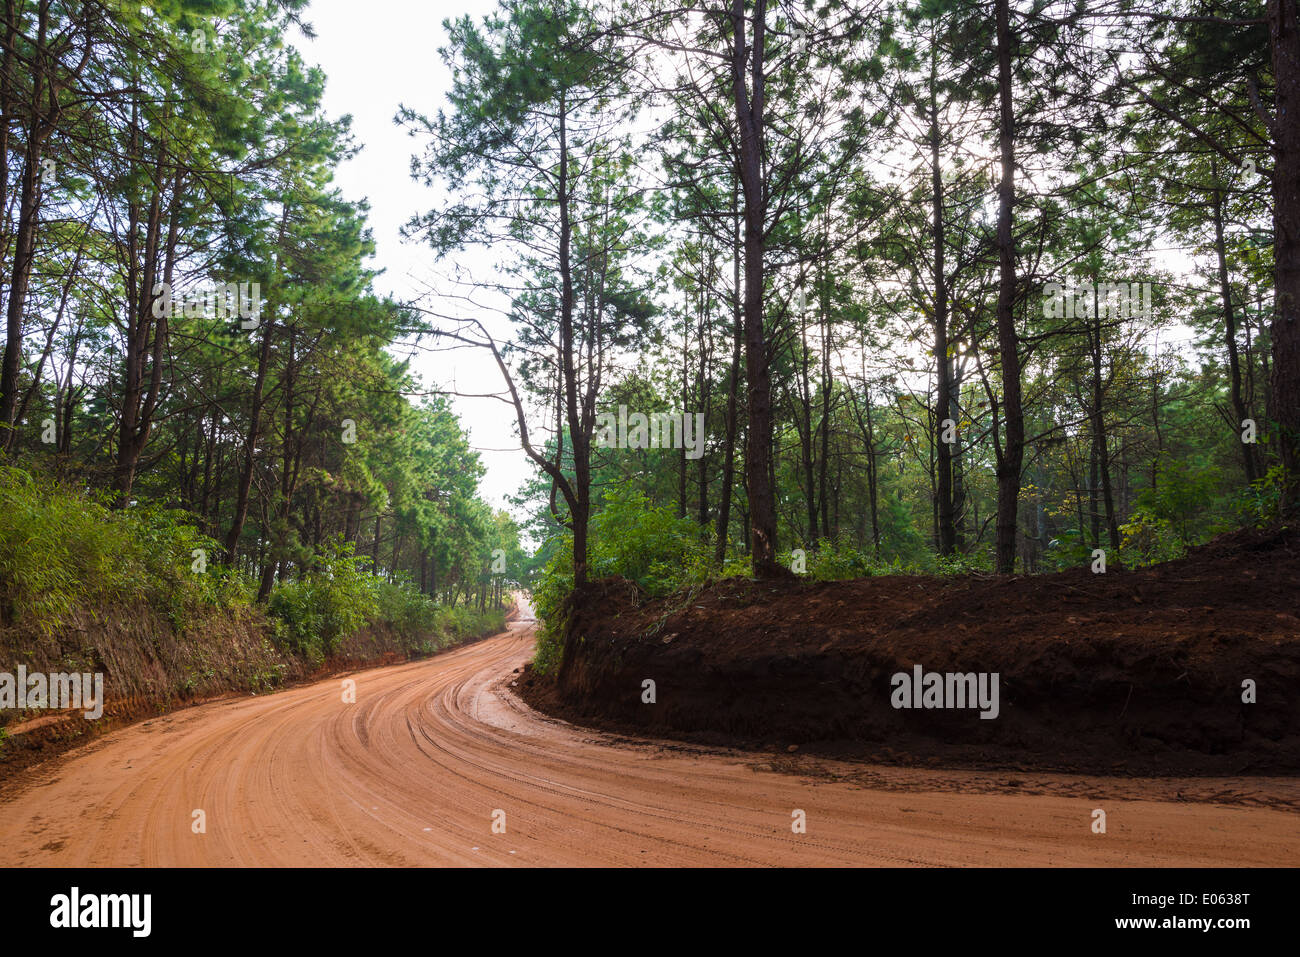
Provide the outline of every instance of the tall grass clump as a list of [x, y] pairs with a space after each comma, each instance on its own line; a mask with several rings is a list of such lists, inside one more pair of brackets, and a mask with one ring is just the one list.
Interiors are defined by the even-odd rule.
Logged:
[[183, 628], [192, 616], [210, 608], [248, 603], [239, 578], [218, 566], [206, 564], [219, 553], [219, 545], [196, 528], [187, 512], [152, 507], [112, 510], [106, 497], [80, 488], [60, 484], [13, 467], [0, 467], [0, 614], [6, 624], [49, 635], [80, 611], [98, 612], [107, 606], [126, 606], [146, 603], [168, 614], [175, 627]]

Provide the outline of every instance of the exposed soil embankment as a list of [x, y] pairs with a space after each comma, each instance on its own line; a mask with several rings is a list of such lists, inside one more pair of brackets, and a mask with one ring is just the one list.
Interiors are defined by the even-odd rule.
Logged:
[[[162, 615], [147, 607], [106, 609], [97, 615], [78, 614], [49, 636], [30, 635], [13, 628], [0, 629], [0, 672], [14, 673], [21, 664], [28, 675], [58, 673], [103, 674], [103, 716], [89, 721], [84, 709], [0, 711], [0, 777], [46, 759], [90, 737], [135, 721], [220, 697], [268, 693], [288, 685], [378, 665], [398, 663], [428, 654], [412, 650], [411, 641], [381, 626], [365, 628], [341, 640], [326, 662], [312, 663], [273, 645], [268, 619], [253, 608], [236, 608], [178, 629]], [[495, 626], [478, 635], [466, 635], [452, 642], [445, 636], [430, 636], [429, 650], [438, 642], [462, 643], [497, 633]], [[513, 600], [506, 617], [518, 613]]]
[[[0, 867], [536, 867], [977, 866], [1207, 867], [1292, 866], [1300, 854], [1300, 778], [1133, 778], [853, 765], [802, 754], [752, 755], [671, 744], [665, 747], [584, 732], [523, 708], [508, 687], [534, 647], [532, 629], [524, 626], [432, 659], [358, 673], [356, 704], [341, 703], [336, 680], [290, 689], [278, 695], [219, 702], [141, 722], [46, 766], [9, 789], [0, 773]], [[509, 833], [489, 835], [492, 808], [507, 809]], [[1108, 835], [1092, 834], [1092, 810], [1108, 812]], [[191, 809], [205, 809], [207, 833], [193, 834]], [[793, 832], [794, 808], [806, 812], [807, 834]]]
[[[518, 687], [535, 707], [580, 722], [614, 729], [756, 748], [813, 750], [898, 763], [965, 764], [1139, 773], [1300, 773], [1300, 537], [1294, 528], [1231, 536], [1194, 550], [1188, 558], [1151, 568], [1094, 575], [1087, 568], [1040, 576], [950, 577], [889, 576], [839, 582], [725, 580], [698, 593], [645, 601], [628, 581], [601, 581], [574, 598], [564, 664], [553, 678], [525, 673]], [[892, 675], [924, 671], [998, 675], [998, 717], [982, 720], [978, 709], [894, 708]], [[1245, 680], [1255, 682], [1256, 703], [1242, 702]], [[653, 680], [655, 703], [645, 703], [645, 680]]]

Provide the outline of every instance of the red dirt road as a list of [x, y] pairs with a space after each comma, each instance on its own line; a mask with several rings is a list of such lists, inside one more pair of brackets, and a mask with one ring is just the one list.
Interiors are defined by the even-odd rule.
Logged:
[[[265, 697], [213, 702], [118, 730], [51, 763], [27, 769], [0, 794], [0, 866], [490, 865], [1291, 865], [1300, 857], [1300, 782], [1274, 778], [1175, 780], [1112, 779], [1016, 772], [927, 771], [626, 740], [573, 727], [530, 711], [507, 689], [513, 672], [531, 656], [532, 625], [524, 622], [495, 637], [428, 660], [355, 673], [357, 704], [343, 704], [338, 677]], [[1107, 834], [1091, 833], [1093, 809], [1106, 811]], [[806, 812], [806, 834], [791, 832], [794, 810]], [[206, 834], [190, 829], [196, 808], [206, 814]], [[492, 833], [495, 811], [504, 811], [505, 833]]]

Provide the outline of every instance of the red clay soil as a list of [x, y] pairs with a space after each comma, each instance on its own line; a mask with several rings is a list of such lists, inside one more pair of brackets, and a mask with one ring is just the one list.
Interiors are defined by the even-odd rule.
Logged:
[[[204, 694], [165, 697], [157, 691], [163, 680], [125, 697], [108, 696], [100, 719], [87, 721], [80, 709], [48, 713], [3, 727], [8, 739], [0, 741], [0, 791], [24, 769], [50, 759], [98, 735], [169, 712], [229, 698], [256, 696], [245, 688], [221, 690], [221, 684], [262, 662], [246, 660], [250, 650], [224, 633], [213, 636], [213, 657], [224, 663], [224, 672], [216, 673], [214, 684], [217, 690]], [[313, 669], [301, 659], [285, 655], [280, 658], [286, 669], [273, 690], [314, 683], [328, 677], [430, 656], [398, 650], [401, 638], [385, 629], [370, 628], [348, 637], [328, 660]], [[155, 673], [165, 680], [167, 671], [156, 661], [141, 662], [124, 656], [123, 669], [133, 671], [124, 678], [139, 682], [145, 673]], [[506, 608], [506, 622], [517, 621], [521, 610], [517, 599], [512, 596]], [[433, 655], [492, 637], [492, 631], [435, 651]], [[250, 627], [257, 647], [265, 640], [259, 629]]]
[[[1228, 536], [1194, 550], [1187, 558], [1154, 567], [1094, 574], [1087, 568], [1040, 576], [925, 577], [887, 576], [836, 582], [726, 580], [697, 592], [646, 601], [632, 582], [600, 581], [574, 597], [564, 663], [553, 677], [527, 672], [518, 680], [522, 696], [540, 710], [606, 729], [768, 750], [805, 750], [890, 763], [1180, 774], [1300, 773], [1300, 531], [1293, 527]], [[969, 709], [895, 709], [891, 676], [920, 664], [927, 672], [998, 673], [1000, 714], [992, 721]], [[1255, 681], [1257, 703], [1242, 702], [1244, 680]], [[643, 703], [644, 680], [655, 681], [655, 703]]]

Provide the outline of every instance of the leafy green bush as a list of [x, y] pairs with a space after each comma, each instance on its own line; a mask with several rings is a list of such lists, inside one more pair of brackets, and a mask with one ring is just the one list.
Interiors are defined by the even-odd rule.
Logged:
[[[620, 489], [607, 492], [601, 509], [592, 518], [590, 530], [589, 576], [592, 580], [618, 575], [635, 582], [651, 595], [664, 595], [684, 585], [708, 580], [712, 572], [710, 550], [695, 522], [677, 517], [671, 510], [653, 505], [645, 495], [635, 490]], [[534, 669], [545, 674], [559, 665], [563, 627], [559, 611], [573, 584], [573, 552], [571, 536], [564, 535], [538, 578], [532, 597], [535, 609], [542, 622], [534, 662]]]
[[[713, 563], [712, 550], [694, 521], [677, 517], [671, 510], [652, 505], [646, 496], [632, 489], [607, 491], [601, 510], [593, 516], [590, 529], [589, 576], [592, 580], [617, 575], [633, 581], [653, 597], [728, 577], [747, 577], [751, 570], [748, 556], [731, 556], [719, 570]], [[817, 580], [836, 580], [884, 574], [964, 574], [989, 567], [986, 553], [942, 559], [931, 553], [926, 561], [878, 561], [868, 552], [858, 551], [847, 537], [833, 541], [823, 539], [805, 555], [805, 577]], [[564, 625], [560, 611], [573, 583], [571, 538], [567, 533], [558, 540], [531, 593], [541, 623], [533, 664], [538, 673], [547, 674], [561, 663]], [[792, 567], [792, 552], [779, 554], [778, 561], [788, 568]]]
[[573, 556], [571, 535], [565, 534], [538, 576], [532, 594], [534, 610], [540, 622], [533, 664], [535, 670], [543, 675], [549, 673], [561, 663], [564, 622], [561, 613], [563, 603], [573, 586], [572, 560]]
[[1042, 568], [1046, 571], [1060, 571], [1090, 564], [1092, 560], [1092, 542], [1081, 534], [1078, 528], [1072, 526], [1057, 533], [1055, 537], [1048, 542], [1040, 560]]
[[277, 639], [281, 646], [317, 665], [331, 654], [339, 641], [376, 619], [379, 609], [376, 580], [362, 565], [369, 560], [354, 554], [352, 542], [334, 541], [324, 547], [314, 566], [298, 579], [280, 583], [272, 590], [268, 602], [268, 612], [275, 621]]
[[0, 590], [5, 620], [51, 635], [78, 610], [94, 610], [106, 605], [144, 602], [166, 611], [178, 628], [199, 612], [248, 602], [244, 586], [234, 574], [208, 562], [220, 553], [218, 544], [195, 528], [187, 512], [150, 507], [121, 510], [108, 509], [104, 499], [84, 490], [60, 485], [16, 468], [0, 467]]
[[[9, 467], [0, 470], [0, 623], [51, 636], [77, 614], [102, 615], [106, 609], [145, 605], [166, 615], [179, 632], [203, 618], [249, 606], [256, 582], [215, 561], [223, 553], [220, 545], [197, 529], [189, 513], [150, 506], [113, 510], [104, 498]], [[406, 582], [390, 582], [365, 570], [370, 560], [354, 556], [352, 544], [337, 541], [308, 557], [308, 564], [297, 579], [277, 584], [272, 590], [267, 611], [277, 647], [318, 665], [347, 637], [368, 626], [388, 631], [408, 653], [431, 653], [457, 639], [504, 629], [503, 611], [441, 608]], [[212, 667], [202, 666], [184, 680], [183, 690], [213, 677]], [[281, 676], [271, 673], [254, 677], [255, 686], [273, 686]]]
[[1135, 567], [1182, 558], [1190, 545], [1207, 540], [1228, 527], [1217, 519], [1212, 508], [1217, 480], [1216, 471], [1201, 464], [1176, 461], [1166, 452], [1157, 465], [1155, 487], [1144, 490], [1136, 499], [1128, 522], [1119, 527], [1122, 537], [1121, 558], [1124, 564]]
[[469, 606], [461, 606], [454, 608], [437, 606], [437, 632], [441, 647], [461, 639], [478, 637], [483, 635], [499, 633], [505, 629], [505, 611], [501, 609], [489, 609], [481, 611]]
[[637, 491], [621, 489], [606, 493], [602, 508], [593, 519], [591, 531], [590, 577], [594, 579], [618, 575], [635, 582], [651, 595], [663, 595], [687, 583], [707, 580], [711, 564], [710, 548], [701, 536], [700, 528], [691, 520], [677, 517], [671, 510], [653, 505], [646, 496]]
[[420, 593], [409, 583], [404, 581], [395, 583], [375, 577], [372, 583], [373, 597], [373, 609], [369, 619], [371, 623], [383, 623], [399, 636], [406, 650], [422, 650], [422, 644], [432, 635], [446, 631], [449, 623], [447, 614], [432, 599]]
[[1130, 521], [1119, 526], [1121, 537], [1121, 561], [1124, 565], [1135, 568], [1180, 558], [1186, 555], [1187, 543], [1168, 520], [1152, 509], [1139, 503], [1132, 512]]
[[[908, 574], [958, 575], [990, 570], [990, 562], [986, 552], [978, 552], [970, 555], [958, 554], [947, 557], [928, 552], [922, 559], [905, 560], [896, 556], [890, 560], [878, 559], [869, 551], [860, 550], [845, 536], [835, 540], [821, 539], [813, 549], [806, 551], [803, 576], [815, 580], [842, 580], [874, 576]], [[779, 555], [779, 562], [793, 569], [793, 551]], [[747, 575], [749, 570], [747, 562], [739, 574]]]
[[1238, 510], [1242, 523], [1262, 528], [1281, 518], [1285, 470], [1284, 466], [1277, 464], [1268, 469], [1264, 476], [1254, 481], [1239, 494]]
[[[817, 580], [837, 580], [861, 577], [873, 574], [873, 563], [868, 556], [860, 552], [847, 540], [832, 540], [822, 539], [806, 558], [806, 574]], [[786, 567], [793, 567], [789, 562]]]
[[373, 577], [375, 604], [369, 623], [390, 630], [398, 635], [405, 650], [411, 653], [431, 653], [458, 640], [502, 631], [505, 627], [505, 613], [503, 609], [488, 609], [480, 611], [471, 605], [463, 605], [453, 608], [439, 605], [407, 581], [391, 582]]
[[353, 544], [340, 539], [326, 544], [310, 567], [298, 579], [279, 583], [271, 591], [267, 610], [274, 623], [278, 645], [318, 666], [336, 650], [341, 642], [368, 626], [395, 633], [403, 650], [411, 654], [429, 654], [459, 639], [504, 630], [504, 612], [496, 608], [481, 612], [469, 607], [449, 608], [440, 606], [406, 580], [390, 581], [368, 571], [369, 558], [354, 555]]
[[[984, 573], [992, 572], [994, 567], [990, 553], [986, 549], [967, 554], [956, 554], [949, 556], [933, 555], [933, 573], [940, 575], [967, 575], [975, 572]], [[895, 573], [876, 571], [875, 574]]]

